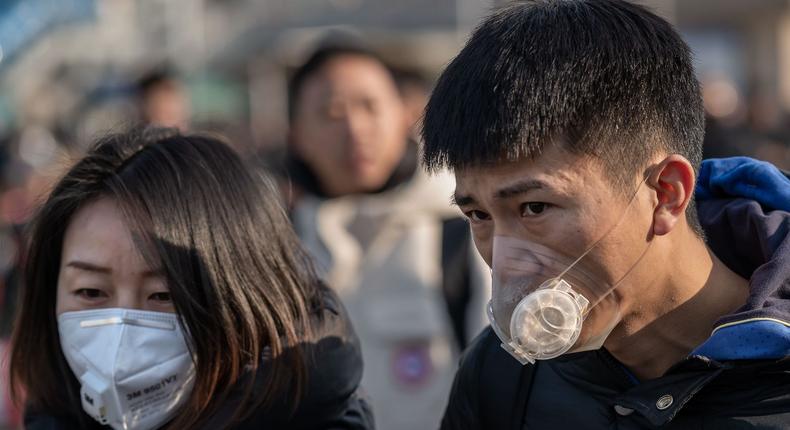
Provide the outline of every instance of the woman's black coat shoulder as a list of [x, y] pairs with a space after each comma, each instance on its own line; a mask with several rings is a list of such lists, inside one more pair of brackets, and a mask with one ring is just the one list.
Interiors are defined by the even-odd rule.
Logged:
[[[374, 428], [372, 413], [368, 403], [359, 392], [359, 384], [362, 376], [363, 366], [359, 342], [344, 308], [335, 294], [323, 285], [319, 289], [319, 298], [313, 307], [311, 318], [315, 339], [300, 346], [310, 362], [305, 395], [293, 414], [290, 405], [276, 403], [268, 408], [257, 412], [247, 419], [230, 428], [237, 429], [292, 429], [296, 430], [329, 429], [367, 430]], [[220, 428], [230, 417], [238, 405], [230, 398], [216, 416], [207, 424], [206, 428]], [[260, 379], [265, 376], [266, 366], [264, 361], [261, 371]]]

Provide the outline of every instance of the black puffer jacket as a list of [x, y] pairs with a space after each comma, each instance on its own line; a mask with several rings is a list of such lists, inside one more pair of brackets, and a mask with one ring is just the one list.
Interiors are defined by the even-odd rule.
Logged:
[[[750, 281], [750, 296], [746, 304], [734, 313], [721, 318], [713, 335], [660, 378], [640, 382], [605, 349], [567, 355], [523, 367], [500, 347], [500, 342], [489, 326], [463, 355], [441, 428], [445, 430], [478, 429], [694, 429], [790, 429], [790, 202], [784, 196], [790, 195], [790, 181], [774, 168], [747, 160], [731, 160], [723, 165], [703, 164], [703, 186], [716, 183], [711, 189], [698, 191], [698, 214], [711, 248], [727, 266]], [[712, 170], [719, 170], [722, 176], [709, 178]], [[740, 168], [744, 177], [731, 177]], [[749, 194], [736, 193], [736, 187]]]
[[[245, 420], [230, 427], [226, 427], [239, 404], [241, 393], [233, 393], [203, 428], [207, 430], [228, 429], [239, 430], [258, 429], [317, 430], [369, 430], [374, 428], [372, 413], [366, 401], [360, 394], [358, 389], [363, 369], [359, 342], [343, 308], [336, 296], [327, 288], [321, 287], [323, 302], [320, 307], [314, 310], [314, 320], [317, 342], [302, 346], [305, 352], [315, 360], [309, 370], [306, 394], [295, 413], [291, 414], [289, 405], [276, 403], [267, 409], [258, 411]], [[109, 429], [109, 426], [101, 426], [79, 410], [72, 416], [57, 416], [29, 411], [25, 414], [25, 428], [29, 430], [58, 430]], [[261, 366], [262, 374], [266, 368], [265, 360]], [[262, 381], [264, 375], [258, 375]]]

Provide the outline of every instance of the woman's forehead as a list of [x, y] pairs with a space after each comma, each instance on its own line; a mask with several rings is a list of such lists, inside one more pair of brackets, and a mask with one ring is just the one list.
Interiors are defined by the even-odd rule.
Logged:
[[147, 271], [148, 267], [141, 255], [126, 222], [123, 214], [113, 199], [102, 197], [87, 204], [78, 210], [71, 219], [64, 235], [61, 266], [65, 266], [75, 261], [109, 269], [118, 268], [135, 269], [141, 271]]

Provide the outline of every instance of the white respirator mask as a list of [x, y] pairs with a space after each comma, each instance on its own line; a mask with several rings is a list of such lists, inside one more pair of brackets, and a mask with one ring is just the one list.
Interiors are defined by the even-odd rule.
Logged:
[[194, 364], [180, 323], [176, 314], [114, 308], [83, 311], [65, 312], [57, 317], [62, 351], [71, 369], [81, 384], [80, 396], [84, 411], [97, 421], [116, 430], [148, 430], [157, 428], [170, 421], [190, 396], [194, 380]]
[[[574, 259], [536, 242], [505, 236], [495, 236], [493, 240], [492, 271], [492, 298], [488, 305], [487, 314], [493, 330], [502, 342], [502, 347], [522, 364], [554, 358], [566, 353], [599, 349], [612, 331], [621, 320], [620, 301], [614, 291], [645, 255], [652, 241], [647, 243], [641, 255], [637, 255], [627, 271], [614, 282], [607, 282], [595, 274], [598, 270], [585, 257], [606, 237], [621, 224], [636, 197], [635, 192], [620, 219], [597, 240]], [[586, 329], [585, 336], [581, 337], [583, 325]]]

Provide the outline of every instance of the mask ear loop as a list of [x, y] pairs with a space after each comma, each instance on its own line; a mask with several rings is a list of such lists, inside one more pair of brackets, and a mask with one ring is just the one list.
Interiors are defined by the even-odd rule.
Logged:
[[624, 281], [632, 271], [636, 268], [647, 253], [651, 246], [653, 242], [650, 241], [638, 258], [631, 266], [621, 278], [615, 283], [603, 294], [594, 302], [593, 302], [588, 306], [586, 314], [593, 308], [602, 301]]
[[[568, 272], [590, 252], [605, 238], [623, 222], [626, 214], [636, 199], [638, 193], [647, 180], [652, 174], [652, 169], [642, 180], [637, 187], [630, 198], [628, 203], [622, 214], [616, 223], [608, 229], [572, 263], [555, 278], [562, 279], [565, 275]], [[595, 301], [590, 303], [586, 308], [585, 315], [613, 291], [635, 268], [644, 257], [649, 249], [652, 242], [651, 241], [634, 264], [629, 269], [618, 281]]]

